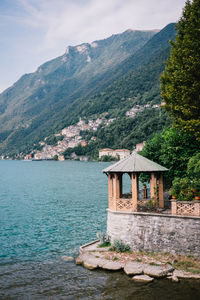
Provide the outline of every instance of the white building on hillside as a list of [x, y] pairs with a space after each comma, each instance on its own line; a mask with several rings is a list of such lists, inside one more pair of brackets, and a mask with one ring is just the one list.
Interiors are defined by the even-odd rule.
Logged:
[[99, 150], [99, 158], [101, 158], [103, 156], [113, 156], [114, 158], [113, 151], [115, 151], [109, 148], [107, 148]]
[[129, 156], [130, 154], [130, 150], [126, 149], [116, 149], [118, 150], [113, 150], [115, 151], [115, 155], [116, 157], [119, 156], [120, 160], [121, 160]]
[[146, 141], [141, 142], [143, 143], [136, 144], [136, 148], [135, 151], [138, 152], [142, 151], [146, 142]]
[[99, 150], [99, 158], [101, 158], [103, 156], [111, 156], [116, 158], [119, 157], [120, 159], [120, 160], [125, 158], [129, 156], [130, 154], [130, 150], [126, 149], [119, 149], [115, 150], [108, 148], [103, 149]]

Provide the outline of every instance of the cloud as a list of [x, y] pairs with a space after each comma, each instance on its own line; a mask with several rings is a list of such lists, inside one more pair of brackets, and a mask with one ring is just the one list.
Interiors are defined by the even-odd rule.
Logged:
[[0, 67], [1, 71], [0, 78], [0, 90], [16, 81], [22, 73], [27, 73], [35, 71], [38, 66], [46, 61], [64, 53], [66, 47], [70, 45], [76, 45], [85, 42], [90, 42], [108, 37], [113, 34], [123, 32], [129, 28], [134, 29], [160, 29], [169, 23], [177, 21], [181, 14], [182, 7], [184, 6], [185, 0], [123, 0], [14, 0], [0, 0], [0, 56], [1, 54]]
[[102, 38], [110, 35], [113, 33], [120, 32], [128, 28], [137, 29], [146, 29], [161, 28], [169, 22], [177, 21], [181, 13], [181, 9], [184, 4], [184, 0], [169, 0], [165, 1], [149, 0], [108, 0], [78, 0], [61, 0], [57, 1], [53, 0], [19, 0], [20, 4], [27, 13], [27, 17], [22, 20], [28, 25], [40, 28], [44, 33], [44, 38], [38, 50], [54, 48], [63, 40], [72, 44], [76, 44]]

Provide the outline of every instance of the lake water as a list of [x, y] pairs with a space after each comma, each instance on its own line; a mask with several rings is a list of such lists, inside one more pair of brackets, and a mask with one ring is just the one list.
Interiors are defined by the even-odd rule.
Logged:
[[74, 162], [52, 162], [0, 161], [0, 299], [115, 299], [123, 300], [137, 299], [200, 299], [200, 284], [196, 281], [182, 281], [178, 284], [172, 283], [167, 280], [159, 280], [146, 285], [134, 283], [122, 272], [89, 271], [80, 266], [76, 266], [73, 262], [63, 262], [62, 255], [76, 256], [80, 245], [96, 239], [96, 232], [106, 230], [107, 186], [107, 176], [100, 171], [110, 163]]

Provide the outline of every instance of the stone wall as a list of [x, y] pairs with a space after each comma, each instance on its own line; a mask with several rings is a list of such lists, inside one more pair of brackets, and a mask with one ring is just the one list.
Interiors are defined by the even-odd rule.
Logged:
[[196, 217], [192, 217], [176, 216], [150, 213], [130, 212], [115, 212], [108, 209], [107, 232], [110, 237], [112, 242], [116, 239], [121, 240], [125, 243], [130, 245], [131, 249], [137, 251], [141, 250], [166, 252], [170, 253], [189, 254], [200, 256], [200, 218]]

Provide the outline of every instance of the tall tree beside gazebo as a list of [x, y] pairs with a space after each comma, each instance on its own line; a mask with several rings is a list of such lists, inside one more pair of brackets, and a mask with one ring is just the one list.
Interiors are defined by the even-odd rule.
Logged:
[[177, 30], [177, 33], [175, 41], [171, 41], [172, 46], [171, 49], [170, 57], [166, 64], [166, 67], [161, 77], [161, 94], [165, 104], [165, 108], [170, 114], [173, 117], [174, 125], [182, 130], [183, 130], [196, 137], [200, 141], [200, 95], [200, 0], [195, 0], [191, 1], [186, 1], [182, 16], [176, 26]]

